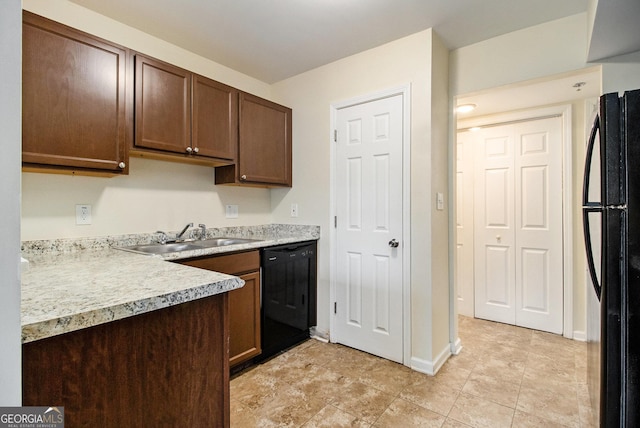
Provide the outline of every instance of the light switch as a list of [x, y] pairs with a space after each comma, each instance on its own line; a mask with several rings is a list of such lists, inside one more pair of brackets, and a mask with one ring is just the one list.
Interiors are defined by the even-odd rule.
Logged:
[[443, 193], [439, 192], [437, 192], [436, 197], [436, 202], [437, 210], [441, 210], [440, 211], [444, 210], [444, 198]]

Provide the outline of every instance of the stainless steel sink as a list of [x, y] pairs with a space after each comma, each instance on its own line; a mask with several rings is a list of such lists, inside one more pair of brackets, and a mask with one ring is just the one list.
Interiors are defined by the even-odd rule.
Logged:
[[125, 247], [117, 247], [121, 250], [139, 253], [150, 254], [164, 254], [185, 251], [194, 250], [240, 244], [255, 242], [259, 242], [261, 240], [244, 238], [239, 238], [217, 237], [212, 239], [184, 242], [178, 242], [163, 244], [157, 243], [137, 245]]
[[202, 248], [206, 248], [223, 246], [239, 244], [243, 244], [261, 241], [256, 239], [240, 238], [217, 237], [213, 238], [199, 241], [194, 241], [193, 244], [201, 246]]
[[172, 243], [162, 244], [158, 243], [154, 244], [148, 244], [138, 245], [126, 247], [120, 247], [117, 249], [134, 252], [150, 254], [163, 254], [177, 252], [181, 251], [196, 250], [204, 248], [203, 247], [195, 245], [191, 242], [182, 242], [178, 243]]

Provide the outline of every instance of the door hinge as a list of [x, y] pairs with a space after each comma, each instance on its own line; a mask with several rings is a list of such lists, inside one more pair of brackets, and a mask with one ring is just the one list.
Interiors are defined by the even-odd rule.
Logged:
[[334, 142], [337, 142], [337, 129], [334, 129]]
[[337, 314], [337, 302], [334, 302], [334, 314]]
[[337, 216], [334, 216], [334, 228], [337, 228]]

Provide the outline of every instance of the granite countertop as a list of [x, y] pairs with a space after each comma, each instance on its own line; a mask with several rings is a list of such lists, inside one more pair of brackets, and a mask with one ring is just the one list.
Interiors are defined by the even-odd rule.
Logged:
[[242, 251], [277, 245], [319, 239], [319, 228], [315, 226], [266, 225], [236, 228], [207, 229], [207, 237], [225, 236], [250, 238], [260, 240], [255, 242], [165, 254], [161, 256], [136, 254], [115, 248], [154, 242], [155, 234], [126, 235], [113, 237], [25, 241], [22, 246], [22, 256], [30, 262], [22, 275], [22, 342], [25, 343], [77, 330], [240, 288], [245, 284], [240, 278], [170, 262], [175, 260], [231, 252]]

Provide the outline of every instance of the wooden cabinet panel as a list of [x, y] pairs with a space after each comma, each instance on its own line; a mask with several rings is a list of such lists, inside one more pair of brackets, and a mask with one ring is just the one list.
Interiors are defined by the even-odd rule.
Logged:
[[292, 186], [292, 112], [290, 108], [274, 103], [256, 96], [241, 92], [239, 98], [239, 129], [238, 158], [235, 165], [216, 168], [216, 184], [243, 184], [257, 186]]
[[235, 160], [238, 140], [238, 91], [231, 87], [204, 77], [193, 74], [193, 109], [192, 113], [193, 121], [193, 148], [198, 151], [198, 155], [231, 160]]
[[136, 90], [135, 131], [135, 146], [178, 153], [187, 153], [187, 149], [191, 144], [191, 115], [190, 111], [191, 97], [191, 74], [185, 70], [138, 54], [135, 58], [136, 68], [135, 86]]
[[261, 353], [260, 295], [261, 291], [260, 274], [260, 256], [258, 250], [238, 253], [204, 257], [179, 261], [183, 264], [204, 269], [240, 276], [246, 282], [243, 287], [229, 292], [230, 355], [230, 366], [234, 366], [253, 358]]
[[229, 389], [227, 292], [81, 330], [29, 343], [23, 345], [23, 406], [63, 405], [69, 426], [101, 427], [152, 426], [229, 427]]
[[229, 363], [231, 367], [246, 361], [260, 354], [261, 350], [260, 309], [260, 274], [258, 271], [246, 274], [239, 276], [245, 281], [245, 285], [241, 288], [229, 292], [229, 301], [230, 347], [229, 352], [230, 358]]
[[128, 147], [131, 136], [129, 125], [132, 112], [132, 92], [126, 88], [126, 77], [129, 72], [127, 49], [31, 13], [23, 11], [23, 162], [24, 166], [58, 167], [91, 171], [106, 171], [117, 174], [127, 173]]

